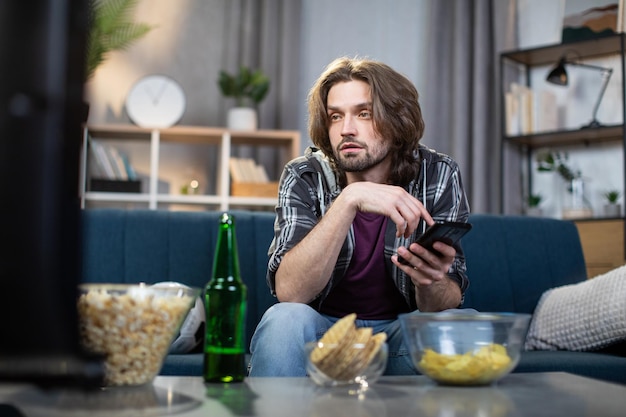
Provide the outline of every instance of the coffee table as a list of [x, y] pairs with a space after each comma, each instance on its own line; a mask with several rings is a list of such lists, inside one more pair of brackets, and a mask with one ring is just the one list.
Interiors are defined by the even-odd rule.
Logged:
[[290, 417], [299, 416], [322, 417], [345, 416], [356, 417], [443, 416], [531, 416], [606, 417], [626, 415], [626, 385], [613, 384], [570, 374], [558, 373], [518, 373], [507, 376], [494, 386], [484, 387], [447, 387], [435, 385], [423, 376], [384, 377], [364, 390], [349, 388], [318, 388], [309, 378], [247, 378], [243, 384], [204, 384], [200, 377], [157, 377], [153, 384], [142, 387], [116, 388], [90, 393], [73, 390], [42, 390], [27, 386], [0, 386], [0, 403], [12, 403], [28, 417], [43, 416], [85, 416], [89, 417], [158, 416], [173, 414], [182, 417], [219, 417], [252, 416]]

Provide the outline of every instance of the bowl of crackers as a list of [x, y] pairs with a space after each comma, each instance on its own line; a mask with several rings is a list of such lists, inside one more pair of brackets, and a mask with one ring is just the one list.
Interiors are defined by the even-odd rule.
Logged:
[[457, 311], [453, 312], [425, 313], [414, 312], [400, 315], [399, 319], [405, 343], [410, 352], [412, 361], [417, 370], [441, 385], [473, 386], [493, 384], [510, 373], [518, 364], [531, 318], [530, 314], [500, 313], [485, 313]]
[[374, 334], [372, 327], [355, 327], [356, 314], [352, 313], [338, 320], [318, 341], [310, 342], [305, 345], [306, 369], [309, 376], [317, 385], [328, 387], [354, 384], [365, 386], [375, 382], [384, 372], [386, 367], [388, 352], [385, 333]]
[[182, 287], [162, 287], [143, 284], [80, 284], [77, 303], [81, 345], [88, 351], [104, 358], [104, 385], [109, 386], [141, 385], [151, 382], [159, 372], [171, 344], [188, 312], [194, 304], [200, 292], [198, 288]]

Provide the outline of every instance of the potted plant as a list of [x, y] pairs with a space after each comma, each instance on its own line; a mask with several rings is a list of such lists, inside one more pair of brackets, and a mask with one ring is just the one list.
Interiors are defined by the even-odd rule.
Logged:
[[591, 217], [593, 213], [591, 206], [585, 197], [584, 182], [582, 175], [580, 171], [574, 171], [567, 163], [568, 155], [557, 152], [548, 151], [538, 153], [536, 157], [537, 164], [537, 170], [541, 172], [555, 172], [565, 181], [567, 185], [566, 189], [568, 193], [565, 200], [562, 212], [563, 217], [568, 219], [577, 218]]
[[606, 200], [606, 203], [604, 207], [605, 215], [608, 217], [619, 217], [621, 213], [621, 205], [617, 203], [621, 195], [620, 191], [616, 190], [610, 190], [606, 192], [605, 191], [604, 196]]
[[219, 87], [222, 93], [226, 97], [231, 97], [235, 99], [235, 106], [229, 110], [227, 126], [231, 129], [256, 130], [258, 124], [257, 119], [256, 107], [266, 96], [269, 90], [270, 82], [268, 77], [259, 69], [253, 71], [249, 67], [241, 66], [238, 72], [234, 74], [227, 73], [226, 71], [220, 71], [218, 82]]
[[[573, 180], [581, 177], [581, 171], [573, 171], [567, 164], [568, 154], [562, 154], [558, 152], [546, 151], [537, 154], [536, 160], [538, 164], [536, 169], [541, 172], [555, 172], [559, 174], [563, 180], [569, 183]], [[569, 190], [571, 193], [571, 188]]]
[[543, 198], [541, 194], [532, 194], [532, 193], [528, 196], [527, 203], [526, 214], [530, 216], [542, 216], [542, 210], [540, 204]]
[[144, 23], [136, 23], [132, 22], [132, 16], [139, 0], [91, 0], [90, 27], [87, 40], [86, 79], [92, 78], [98, 66], [104, 62], [110, 52], [117, 50], [123, 50], [127, 48], [133, 43], [147, 34], [153, 27]]

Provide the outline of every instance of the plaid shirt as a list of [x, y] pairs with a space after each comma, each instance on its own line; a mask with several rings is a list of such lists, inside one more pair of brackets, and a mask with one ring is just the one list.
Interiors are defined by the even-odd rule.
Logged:
[[[268, 252], [269, 257], [267, 281], [271, 291], [275, 296], [275, 274], [285, 254], [300, 242], [318, 222], [341, 191], [337, 183], [335, 174], [321, 151], [311, 147], [306, 150], [305, 155], [294, 159], [285, 166], [280, 182], [274, 229], [275, 235]], [[426, 199], [423, 198], [424, 188], [424, 168], [405, 188], [423, 203], [435, 221], [457, 221], [466, 222], [469, 215], [469, 205], [462, 184], [459, 168], [455, 161], [445, 154], [438, 153], [420, 144], [419, 150], [416, 154], [416, 162], [424, 161], [427, 181], [425, 187]], [[415, 298], [415, 288], [411, 281], [410, 277], [392, 263], [390, 257], [396, 253], [399, 246], [407, 246], [423, 233], [421, 225], [409, 238], [396, 237], [396, 225], [392, 222], [388, 222], [385, 234], [385, 263], [387, 271], [412, 310], [417, 309]], [[333, 287], [345, 274], [350, 264], [355, 244], [353, 229], [351, 227], [341, 250], [333, 272], [327, 285], [311, 304], [314, 307], [322, 302]], [[461, 246], [456, 246], [457, 255], [447, 274], [457, 282], [464, 293], [469, 284], [466, 272], [465, 258]]]

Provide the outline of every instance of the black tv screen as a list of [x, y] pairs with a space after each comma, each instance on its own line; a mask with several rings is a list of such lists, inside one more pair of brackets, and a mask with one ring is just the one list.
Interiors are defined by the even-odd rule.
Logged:
[[58, 384], [99, 382], [102, 373], [100, 360], [93, 360], [83, 353], [78, 340], [78, 321], [76, 307], [76, 288], [80, 278], [80, 208], [78, 190], [79, 165], [84, 107], [83, 101], [85, 48], [89, 24], [89, 6], [87, 0], [40, 0], [34, 1], [0, 1], [0, 169], [0, 214], [2, 245], [0, 254], [0, 380], [16, 380]]

